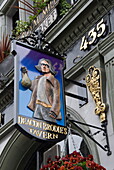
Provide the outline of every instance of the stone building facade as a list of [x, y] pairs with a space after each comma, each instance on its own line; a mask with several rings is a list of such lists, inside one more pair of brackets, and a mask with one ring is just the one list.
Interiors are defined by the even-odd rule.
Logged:
[[[113, 84], [114, 80], [114, 1], [106, 0], [78, 0], [76, 1], [70, 1], [71, 7], [65, 14], [63, 17], [58, 17], [57, 21], [52, 24], [45, 32], [45, 39], [62, 55], [66, 56], [66, 66], [64, 71], [65, 85], [66, 112], [68, 124], [70, 125], [69, 145], [69, 153], [76, 149], [82, 153], [82, 155], [92, 154], [96, 162], [104, 166], [108, 170], [114, 170], [113, 160], [114, 158], [114, 94], [114, 88]], [[14, 74], [14, 56], [12, 53], [0, 63], [0, 83], [3, 83], [0, 89], [0, 112], [5, 115], [4, 118], [4, 124], [1, 124], [1, 135], [0, 140], [1, 145], [0, 149], [1, 155], [1, 164], [2, 170], [10, 169], [13, 170], [30, 170], [33, 168], [38, 168], [41, 161], [41, 157], [44, 157], [44, 162], [46, 156], [55, 151], [57, 155], [59, 151], [62, 152], [63, 141], [61, 142], [53, 148], [53, 145], [47, 146], [46, 142], [44, 145], [33, 138], [32, 139], [25, 135], [14, 127]], [[15, 21], [19, 19], [24, 21], [28, 20], [28, 12], [15, 8], [10, 7], [17, 5], [17, 1], [6, 0], [4, 1], [0, 1], [0, 39], [2, 39], [3, 35], [11, 35], [12, 30], [15, 25]], [[41, 152], [42, 148], [45, 148], [45, 153]], [[3, 81], [3, 76], [8, 79], [4, 80]], [[29, 3], [34, 3], [30, 0], [29, 0]], [[21, 7], [26, 8], [21, 4], [20, 2]], [[49, 151], [46, 150], [52, 147]], [[102, 109], [100, 103], [103, 107]]]

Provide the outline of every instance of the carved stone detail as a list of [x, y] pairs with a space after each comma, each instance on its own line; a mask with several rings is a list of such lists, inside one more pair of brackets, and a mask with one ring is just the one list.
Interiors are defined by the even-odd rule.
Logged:
[[14, 99], [14, 82], [13, 82], [8, 86], [6, 87], [8, 88], [3, 89], [5, 90], [1, 92], [3, 93], [0, 93], [0, 112], [3, 112], [8, 105], [12, 103], [13, 103]]
[[100, 116], [101, 123], [102, 122], [106, 120], [106, 116], [105, 114], [106, 106], [104, 102], [103, 104], [102, 91], [102, 86], [101, 73], [100, 69], [96, 68], [95, 66], [91, 66], [88, 71], [89, 71], [89, 73], [86, 77], [86, 84], [88, 88], [91, 93], [96, 105], [95, 111], [95, 115], [96, 114]]

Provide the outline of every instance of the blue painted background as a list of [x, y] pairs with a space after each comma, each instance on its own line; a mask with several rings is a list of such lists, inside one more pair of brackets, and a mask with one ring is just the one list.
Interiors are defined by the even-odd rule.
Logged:
[[37, 51], [29, 49], [29, 48], [21, 46], [22, 45], [16, 45], [16, 50], [18, 59], [19, 63], [18, 61], [19, 66], [19, 70], [16, 71], [16, 74], [18, 74], [17, 78], [18, 76], [19, 80], [18, 79], [19, 84], [18, 95], [18, 115], [24, 115], [22, 116], [32, 117], [33, 115], [33, 111], [30, 110], [27, 106], [30, 100], [31, 92], [29, 89], [24, 88], [21, 84], [22, 76], [21, 71], [21, 67], [23, 66], [27, 67], [28, 71], [29, 78], [32, 80], [34, 80], [35, 77], [41, 74], [35, 67], [35, 65], [37, 65], [39, 60], [42, 58], [45, 58], [51, 60], [53, 67], [54, 65], [55, 70], [57, 73], [55, 76], [56, 80], [57, 78], [60, 84], [60, 100], [61, 106], [60, 111], [62, 116], [62, 120], [58, 120], [55, 122], [59, 125], [61, 125], [65, 126], [65, 111], [64, 102], [65, 104], [64, 98], [64, 94], [63, 89], [64, 91], [63, 84], [63, 75], [64, 61], [62, 60]]

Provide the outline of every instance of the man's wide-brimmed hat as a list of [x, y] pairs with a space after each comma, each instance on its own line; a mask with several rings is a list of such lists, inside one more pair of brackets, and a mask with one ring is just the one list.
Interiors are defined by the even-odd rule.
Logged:
[[56, 74], [56, 71], [55, 71], [53, 66], [50, 60], [48, 59], [43, 58], [39, 60], [38, 65], [35, 65], [35, 67], [38, 71], [42, 72], [41, 67], [41, 63], [42, 61], [46, 61], [49, 65], [50, 72], [54, 75]]

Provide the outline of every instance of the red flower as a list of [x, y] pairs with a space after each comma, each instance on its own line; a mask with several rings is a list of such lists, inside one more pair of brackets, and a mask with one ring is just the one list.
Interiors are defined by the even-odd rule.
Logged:
[[75, 151], [72, 153], [73, 158], [74, 157], [81, 156], [79, 152]]
[[58, 161], [60, 158], [60, 156], [55, 156], [55, 159]]
[[69, 160], [69, 155], [66, 155], [65, 158]]
[[48, 158], [47, 163], [52, 163], [52, 162], [51, 158]]
[[95, 167], [94, 166], [94, 162], [92, 161], [87, 160], [86, 163], [86, 167], [91, 168]]
[[81, 156], [76, 157], [78, 158], [78, 162], [86, 161], [86, 158], [85, 158]]
[[68, 161], [68, 158], [64, 157], [60, 159], [63, 161]]
[[64, 157], [60, 159], [60, 157], [56, 156], [55, 159], [56, 157], [56, 161], [52, 161], [51, 158], [48, 158], [48, 165], [42, 166], [44, 167], [39, 170], [83, 170], [83, 168], [87, 168], [91, 170], [106, 170], [105, 168], [98, 164], [93, 161], [93, 157], [92, 155], [88, 155], [88, 157], [84, 157], [79, 154], [80, 153], [75, 151], [71, 154], [67, 155]]
[[65, 161], [64, 163], [64, 167], [67, 168], [71, 168], [73, 164], [69, 162]]
[[69, 164], [69, 162], [65, 161], [64, 164], [65, 165]]
[[58, 160], [60, 161], [56, 161], [56, 164], [60, 166], [62, 164], [62, 160]]
[[66, 166], [69, 168], [71, 168], [73, 165], [73, 163], [68, 162], [70, 163]]
[[42, 169], [44, 170], [48, 170], [48, 165], [44, 165]]
[[105, 168], [100, 165], [97, 164], [98, 168], [97, 166], [97, 170], [107, 170]]
[[59, 170], [65, 170], [65, 167], [63, 166], [61, 166]]
[[78, 166], [77, 165], [76, 170], [82, 170], [84, 169], [80, 166]]
[[[93, 169], [91, 170], [102, 170], [98, 168], [103, 167], [99, 165], [93, 161], [91, 161], [87, 160], [86, 163], [86, 167], [91, 168]], [[103, 168], [103, 170], [104, 170], [104, 169]]]
[[52, 165], [52, 163], [50, 163], [49, 162], [48, 167], [51, 167]]
[[84, 169], [80, 166], [74, 166], [69, 169], [71, 170], [82, 170]]
[[85, 159], [88, 160], [92, 161], [93, 159], [93, 155], [87, 155], [89, 156]]
[[79, 159], [71, 156], [70, 158], [70, 162], [73, 163], [78, 163], [79, 160], [77, 160]]
[[58, 166], [55, 164], [49, 169], [52, 170], [58, 170]]

